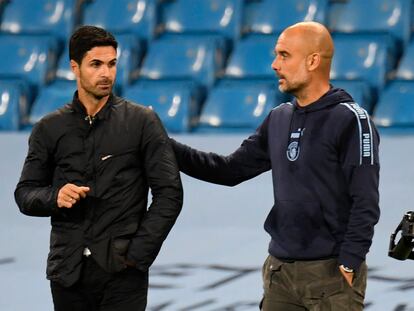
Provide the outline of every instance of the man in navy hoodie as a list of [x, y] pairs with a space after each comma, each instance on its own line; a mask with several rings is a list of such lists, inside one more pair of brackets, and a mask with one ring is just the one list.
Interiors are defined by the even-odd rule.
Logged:
[[265, 222], [265, 230], [270, 234], [269, 255], [263, 267], [263, 279], [264, 295], [261, 305], [263, 311], [346, 310], [362, 310], [365, 293], [367, 270], [365, 258], [371, 244], [375, 225], [379, 218], [379, 165], [378, 152], [379, 136], [366, 111], [356, 104], [348, 93], [329, 84], [329, 74], [334, 48], [332, 39], [328, 31], [323, 25], [313, 22], [302, 22], [289, 27], [280, 35], [275, 48], [275, 59], [272, 66], [279, 78], [279, 89], [294, 96], [292, 103], [285, 103], [272, 110], [253, 135], [246, 139], [236, 151], [227, 156], [201, 152], [174, 141], [173, 145], [181, 171], [196, 178], [214, 183], [233, 186], [269, 170], [272, 172], [275, 203]]

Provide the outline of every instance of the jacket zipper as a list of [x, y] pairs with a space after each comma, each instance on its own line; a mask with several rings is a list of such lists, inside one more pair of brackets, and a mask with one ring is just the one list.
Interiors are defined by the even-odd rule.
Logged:
[[[87, 115], [83, 120], [88, 121], [90, 129], [90, 133], [92, 136], [92, 158], [93, 164], [92, 162], [93, 172], [93, 185], [95, 196], [96, 198], [97, 190], [96, 184], [97, 186], [96, 177], [96, 171], [95, 150], [95, 133], [93, 125], [94, 125], [95, 117], [90, 115]], [[91, 206], [90, 233], [90, 237], [88, 242], [91, 243], [93, 240], [94, 235], [93, 224], [93, 220], [95, 216], [95, 205]], [[88, 244], [84, 246], [89, 249]], [[89, 243], [84, 243], [87, 244]]]
[[95, 119], [95, 117], [88, 115], [83, 119], [87, 121], [88, 121], [90, 126], [92, 126], [93, 122]]
[[[95, 196], [96, 197], [98, 192], [97, 191], [97, 176], [95, 156], [96, 150], [95, 139], [95, 135], [96, 125], [94, 128], [94, 122], [95, 118], [90, 116], [89, 117], [89, 123], [91, 128], [92, 134], [92, 140], [93, 144], [92, 146], [93, 150], [92, 151], [93, 171], [93, 180]], [[96, 209], [95, 203], [93, 207], [92, 205], [91, 226], [91, 235], [92, 241], [94, 238], [94, 226], [93, 226], [95, 215], [95, 207]]]

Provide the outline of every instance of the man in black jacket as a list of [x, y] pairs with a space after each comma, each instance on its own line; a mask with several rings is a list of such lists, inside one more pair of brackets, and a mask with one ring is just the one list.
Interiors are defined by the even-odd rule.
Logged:
[[[77, 90], [71, 103], [48, 115], [35, 125], [29, 140], [29, 149], [20, 180], [15, 191], [15, 199], [22, 213], [32, 216], [50, 216], [52, 225], [47, 270], [47, 276], [50, 282], [56, 311], [91, 310], [145, 310], [148, 284], [148, 270], [155, 259], [163, 242], [173, 225], [182, 207], [182, 186], [176, 161], [167, 135], [157, 115], [150, 109], [127, 101], [111, 94], [116, 74], [117, 43], [114, 37], [104, 29], [90, 26], [81, 26], [70, 38], [70, 63], [77, 80]], [[149, 187], [152, 193], [152, 202], [147, 210], [147, 200]]]
[[188, 175], [210, 182], [232, 186], [272, 169], [275, 203], [265, 222], [265, 230], [270, 234], [269, 255], [263, 267], [263, 280], [264, 294], [261, 310], [270, 311], [362, 310], [366, 284], [367, 269], [365, 258], [371, 244], [375, 226], [379, 217], [378, 195], [379, 172], [378, 146], [379, 142], [378, 134], [366, 111], [353, 102], [352, 97], [342, 89], [334, 88], [329, 82], [329, 73], [334, 48], [332, 39], [328, 31], [323, 25], [313, 22], [303, 22], [289, 27], [280, 35], [275, 48], [276, 57], [272, 65], [279, 78], [279, 89], [295, 96], [293, 102], [283, 104], [272, 110], [253, 136], [246, 139], [238, 149], [228, 156], [200, 152], [172, 140], [180, 169]]

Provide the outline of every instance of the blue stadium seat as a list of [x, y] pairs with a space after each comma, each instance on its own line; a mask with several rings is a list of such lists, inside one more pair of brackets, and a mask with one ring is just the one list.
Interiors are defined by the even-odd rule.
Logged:
[[401, 79], [414, 80], [414, 41], [413, 39], [405, 49], [400, 61], [398, 67], [396, 74], [396, 79]]
[[353, 80], [331, 80], [331, 84], [335, 87], [341, 88], [348, 92], [352, 96], [354, 100], [358, 104], [370, 113], [372, 112], [374, 100], [374, 96], [371, 89], [367, 83], [363, 81]]
[[230, 57], [228, 64], [225, 70], [225, 78], [232, 78], [255, 79], [270, 79], [276, 81], [275, 72], [272, 70], [271, 65], [274, 59], [274, 49], [277, 38], [272, 35], [250, 35], [238, 41], [235, 46], [234, 50]]
[[[143, 48], [136, 36], [128, 34], [119, 34], [115, 36], [118, 43], [118, 56], [116, 86], [120, 88], [130, 83], [134, 76], [138, 75], [138, 67], [144, 52]], [[70, 67], [69, 54], [68, 45], [59, 59], [56, 74], [56, 79], [69, 80], [75, 80], [75, 76]]]
[[273, 35], [255, 34], [251, 34], [238, 41], [228, 62], [223, 79], [220, 82], [220, 88], [230, 89], [233, 88], [243, 88], [244, 85], [250, 90], [273, 89], [276, 94], [277, 103], [288, 101], [292, 96], [288, 94], [282, 94], [278, 89], [276, 74], [271, 67], [271, 65], [275, 57], [274, 50], [277, 38]]
[[69, 47], [67, 44], [66, 46], [62, 53], [59, 57], [57, 64], [56, 75], [56, 79], [67, 80], [74, 80], [76, 79], [75, 75], [72, 71], [70, 66], [69, 53]]
[[205, 87], [211, 87], [219, 73], [222, 70], [224, 61], [223, 53], [216, 41], [206, 39], [201, 37], [181, 36], [175, 36], [174, 38], [170, 37], [162, 38], [153, 41], [150, 46], [146, 57], [144, 60], [140, 73], [140, 78], [158, 80], [192, 80]]
[[56, 110], [72, 100], [74, 93], [76, 89], [76, 82], [72, 81], [56, 81], [51, 84], [40, 89], [39, 93], [34, 102], [30, 111], [29, 124], [33, 125], [37, 122], [43, 117], [47, 114]]
[[173, 1], [163, 4], [163, 30], [167, 32], [174, 33], [207, 34], [217, 34], [231, 40], [240, 38], [243, 7], [243, 0], [180, 0]]
[[251, 131], [258, 127], [270, 110], [282, 102], [280, 93], [275, 86], [267, 83], [259, 83], [252, 81], [223, 81], [214, 87], [210, 92], [200, 116], [199, 127], [195, 130], [198, 132], [212, 132], [241, 131]]
[[0, 37], [0, 76], [4, 77], [24, 79], [33, 86], [37, 86], [42, 85], [53, 79], [55, 72], [57, 49], [57, 41], [48, 36], [20, 35], [2, 34]]
[[388, 73], [392, 71], [396, 62], [396, 57], [394, 47], [391, 42], [386, 40], [387, 37], [381, 35], [357, 34], [340, 34], [338, 33], [334, 35], [335, 47], [335, 53], [332, 64], [331, 73], [331, 78], [334, 79], [360, 80], [368, 82], [370, 86], [375, 91], [381, 90], [385, 85]]
[[13, 131], [21, 129], [25, 122], [27, 122], [29, 97], [28, 97], [26, 85], [22, 81], [14, 80], [0, 80], [0, 131]]
[[126, 88], [122, 95], [127, 99], [139, 104], [152, 107], [154, 111], [158, 114], [166, 129], [170, 132], [177, 133], [190, 131], [193, 127], [200, 110], [199, 99], [199, 94], [194, 84], [189, 82], [151, 81], [139, 81], [139, 82]]
[[263, 0], [261, 1], [253, 1], [246, 6], [246, 20], [242, 30], [245, 32], [249, 32], [269, 34], [277, 34], [281, 32], [287, 27], [295, 23], [303, 21], [315, 21], [324, 23], [327, 18], [328, 0], [295, 0], [285, 1]]
[[379, 101], [376, 106], [374, 113], [374, 120], [378, 126], [391, 127], [414, 126], [414, 81], [406, 81], [398, 80], [390, 83], [381, 94]]
[[130, 84], [131, 80], [138, 76], [138, 68], [144, 54], [144, 49], [137, 37], [133, 35], [125, 34], [120, 34], [115, 36], [118, 43], [118, 56], [116, 85], [120, 86], [124, 86]]
[[49, 34], [60, 39], [61, 41], [65, 41], [72, 31], [77, 22], [79, 11], [79, 4], [78, 0], [17, 0], [8, 2], [5, 8], [0, 28], [4, 32], [31, 34]]
[[149, 40], [153, 38], [156, 30], [156, 26], [158, 18], [157, 5], [158, 0], [94, 0], [84, 7], [83, 24], [100, 26], [114, 33], [131, 33], [136, 35], [143, 39]]
[[339, 32], [377, 32], [390, 33], [401, 43], [407, 44], [410, 38], [411, 26], [411, 20], [413, 4], [411, 0], [348, 0], [341, 3], [332, 4], [329, 17], [329, 23], [331, 30]]

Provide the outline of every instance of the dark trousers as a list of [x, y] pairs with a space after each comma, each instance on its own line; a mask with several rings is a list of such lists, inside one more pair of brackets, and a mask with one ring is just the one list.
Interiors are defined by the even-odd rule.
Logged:
[[355, 274], [352, 287], [347, 282], [340, 272], [338, 267], [339, 265], [336, 259], [321, 260], [313, 261], [297, 261], [289, 263], [283, 262], [269, 255], [263, 267], [263, 276], [264, 296], [261, 305], [261, 311], [358, 311], [363, 310], [364, 305], [363, 303], [365, 294], [367, 271], [367, 267], [365, 261]]
[[80, 280], [70, 287], [64, 287], [55, 282], [51, 281], [51, 288], [55, 311], [144, 311], [146, 307], [148, 286], [148, 274], [133, 268], [128, 268], [118, 273], [110, 274], [106, 272], [96, 264], [92, 257], [85, 257]]

